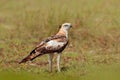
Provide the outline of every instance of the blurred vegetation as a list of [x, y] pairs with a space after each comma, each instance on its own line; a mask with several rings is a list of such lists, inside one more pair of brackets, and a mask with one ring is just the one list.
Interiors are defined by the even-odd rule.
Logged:
[[[93, 79], [101, 80], [105, 80], [110, 78], [103, 79], [105, 78], [109, 72], [111, 77], [113, 76], [113, 78], [110, 77], [111, 80], [116, 79], [114, 80], [120, 79], [119, 75], [115, 74], [115, 76], [110, 74], [112, 73], [116, 73], [120, 74], [119, 70], [120, 58], [120, 9], [119, 0], [63, 0], [9, 0], [1, 0], [0, 3], [0, 68], [1, 74], [0, 78], [3, 80], [7, 79], [6, 74], [10, 80], [15, 79], [19, 80], [24, 79], [28, 80], [37, 79], [44, 79], [42, 80], [52, 79], [52, 77], [56, 80], [60, 80], [64, 78], [65, 80], [69, 79], [70, 80], [76, 79], [77, 80], [95, 80]], [[54, 69], [53, 73], [48, 74], [47, 63], [47, 55], [41, 56], [43, 57], [38, 58], [33, 61], [36, 65], [32, 66], [26, 64], [18, 65], [18, 61], [19, 61], [25, 56], [42, 40], [51, 35], [55, 34], [58, 30], [58, 26], [65, 22], [69, 22], [73, 24], [73, 28], [70, 30], [69, 34], [70, 42], [68, 46], [63, 53], [62, 62], [62, 68], [63, 72], [56, 74], [56, 67], [55, 62], [56, 64], [55, 57], [54, 62]], [[13, 77], [14, 74], [17, 77]], [[99, 66], [103, 65], [103, 67]], [[103, 78], [99, 78], [102, 77], [103, 75]], [[99, 76], [101, 77], [96, 77]]]

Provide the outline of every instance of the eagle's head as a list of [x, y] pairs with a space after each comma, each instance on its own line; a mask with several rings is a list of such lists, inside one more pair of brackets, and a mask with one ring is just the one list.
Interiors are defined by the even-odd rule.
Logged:
[[65, 23], [61, 25], [60, 25], [59, 29], [60, 27], [60, 29], [58, 33], [56, 34], [58, 35], [62, 35], [67, 37], [68, 39], [68, 31], [72, 26], [72, 24], [70, 23]]
[[72, 26], [72, 24], [70, 23], [63, 23], [60, 27], [61, 29], [66, 30], [68, 31]]

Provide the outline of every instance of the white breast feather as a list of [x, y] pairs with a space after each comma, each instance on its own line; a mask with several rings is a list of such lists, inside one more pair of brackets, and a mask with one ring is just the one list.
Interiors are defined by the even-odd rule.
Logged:
[[51, 41], [48, 42], [46, 48], [48, 47], [52, 47], [55, 48], [59, 46], [60, 47], [64, 46], [65, 43], [63, 42], [59, 42], [51, 40]]

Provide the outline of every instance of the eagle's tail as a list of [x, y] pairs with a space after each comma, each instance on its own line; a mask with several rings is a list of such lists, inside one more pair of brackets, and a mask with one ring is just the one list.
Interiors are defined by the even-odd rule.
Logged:
[[26, 57], [19, 62], [19, 64], [24, 63], [28, 61], [31, 61], [37, 57], [43, 54], [39, 53], [40, 52], [35, 52], [35, 48], [32, 52], [31, 50], [31, 53]]

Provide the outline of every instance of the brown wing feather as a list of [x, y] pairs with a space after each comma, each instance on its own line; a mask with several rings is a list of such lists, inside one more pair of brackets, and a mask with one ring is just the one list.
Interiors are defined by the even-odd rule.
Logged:
[[[47, 39], [43, 41], [38, 45], [37, 44], [36, 51], [38, 51], [44, 53], [53, 53], [53, 52], [58, 50], [59, 49], [60, 49], [59, 45], [58, 48], [57, 46], [55, 50], [52, 46], [47, 47], [49, 48], [44, 48], [49, 45], [46, 44], [50, 41], [53, 41], [62, 42], [66, 45], [68, 41], [68, 39], [64, 36], [56, 35], [54, 36], [48, 37]], [[52, 50], [53, 50], [53, 51], [52, 52]]]
[[[64, 37], [56, 39], [53, 40], [50, 40], [50, 41], [46, 43], [44, 47], [45, 47], [43, 51], [42, 49], [42, 53], [51, 53], [58, 52], [62, 52], [68, 43], [68, 40]], [[38, 48], [38, 50], [39, 50], [39, 49]]]
[[[66, 46], [68, 42], [68, 41], [65, 36], [56, 35], [54, 36], [48, 37], [47, 39], [43, 41], [38, 45], [36, 47], [32, 52], [31, 50], [31, 53], [20, 62], [18, 63], [23, 63], [28, 61], [31, 60], [35, 59], [37, 57], [46, 53], [60, 52], [63, 50], [64, 50], [64, 49]], [[59, 42], [66, 42], [64, 46], [61, 48], [59, 48], [59, 46], [55, 49], [51, 47], [47, 48], [45, 48], [47, 42], [48, 44], [48, 42], [52, 40], [55, 40]]]
[[56, 35], [54, 36], [48, 37], [48, 38], [44, 40], [39, 44], [35, 47], [38, 48], [42, 46], [46, 43], [50, 41], [51, 40], [60, 40], [58, 41], [66, 40], [66, 36]]

